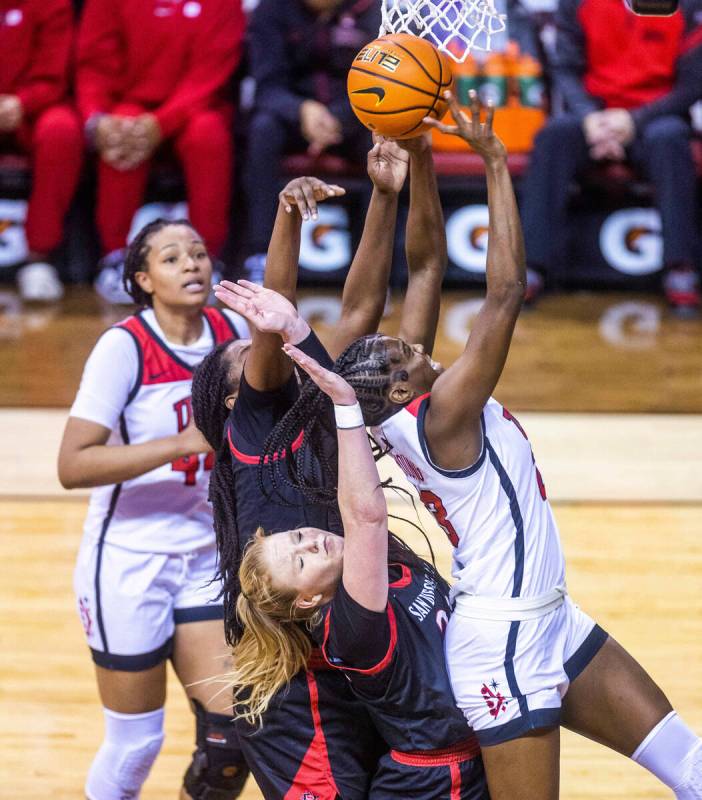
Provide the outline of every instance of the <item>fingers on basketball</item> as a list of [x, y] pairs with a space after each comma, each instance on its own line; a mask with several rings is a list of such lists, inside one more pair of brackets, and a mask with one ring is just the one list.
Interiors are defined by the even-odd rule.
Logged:
[[349, 71], [347, 86], [350, 102], [355, 114], [364, 125], [374, 132], [390, 138], [402, 139], [416, 136], [429, 127], [425, 122], [425, 117], [436, 119], [442, 118], [448, 106], [443, 92], [452, 86], [452, 75], [449, 60], [428, 41], [406, 34], [394, 34], [374, 40], [358, 53]]

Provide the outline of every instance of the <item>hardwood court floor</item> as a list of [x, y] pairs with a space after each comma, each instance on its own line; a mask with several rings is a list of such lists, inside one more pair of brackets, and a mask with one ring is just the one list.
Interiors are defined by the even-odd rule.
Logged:
[[[562, 533], [571, 595], [642, 662], [667, 693], [675, 706], [698, 732], [702, 732], [702, 407], [702, 320], [681, 322], [671, 318], [658, 298], [640, 295], [579, 293], [545, 298], [535, 311], [521, 315], [507, 366], [496, 395], [520, 416], [532, 439]], [[88, 652], [74, 608], [71, 577], [87, 502], [84, 495], [62, 493], [55, 479], [55, 456], [64, 419], [77, 387], [85, 358], [101, 331], [130, 311], [102, 306], [89, 290], [71, 290], [63, 302], [49, 309], [24, 306], [9, 292], [0, 292], [0, 565], [0, 751], [4, 755], [0, 800], [80, 800], [85, 772], [102, 735], [102, 720]], [[562, 797], [568, 800], [670, 798], [646, 772], [604, 748], [563, 732]], [[166, 717], [167, 741], [142, 794], [143, 800], [175, 800], [192, 748], [194, 725], [176, 680], [170, 686]], [[446, 293], [437, 339], [436, 357], [449, 364], [461, 351], [480, 300], [479, 293]], [[337, 292], [302, 293], [301, 307], [325, 338], [339, 315]], [[440, 568], [448, 569], [447, 545], [434, 535]], [[397, 297], [383, 329], [395, 333], [399, 318]], [[261, 798], [253, 783], [247, 787], [243, 800]], [[407, 539], [420, 550], [424, 543], [408, 530]], [[395, 503], [392, 510], [413, 518], [406, 506]]]
[[[497, 392], [503, 403], [516, 410], [573, 411], [702, 412], [702, 319], [682, 321], [672, 318], [659, 298], [651, 295], [582, 292], [577, 294], [546, 296], [535, 310], [524, 312], [517, 323], [508, 363]], [[46, 309], [22, 305], [10, 292], [0, 292], [0, 373], [6, 378], [0, 382], [0, 406], [67, 407], [72, 403], [85, 359], [100, 333], [109, 325], [127, 315], [129, 307], [106, 307], [87, 289], [70, 289], [62, 303]], [[462, 352], [471, 322], [481, 304], [479, 292], [445, 292], [434, 357], [448, 365]], [[301, 292], [300, 309], [314, 322], [324, 340], [339, 317], [339, 292], [332, 290]], [[396, 295], [382, 329], [395, 334], [399, 323], [400, 297]]]
[[[0, 746], [4, 765], [0, 793], [1, 800], [75, 800], [80, 797], [83, 777], [101, 737], [102, 721], [88, 652], [73, 604], [71, 576], [85, 509], [85, 500], [27, 500], [0, 500], [0, 562], [4, 566], [0, 591], [0, 644], [3, 653], [0, 671]], [[569, 589], [574, 598], [640, 660], [666, 691], [674, 705], [698, 731], [702, 730], [702, 619], [699, 601], [702, 572], [701, 506], [694, 504], [555, 504], [568, 564]], [[663, 798], [670, 797], [648, 774], [622, 757], [564, 731], [562, 762], [562, 797], [569, 800]], [[176, 680], [171, 681], [166, 715], [167, 741], [142, 794], [144, 800], [174, 799], [192, 747], [192, 722]], [[447, 568], [447, 548], [438, 546], [440, 567]], [[252, 783], [243, 796], [247, 800], [261, 797]]]

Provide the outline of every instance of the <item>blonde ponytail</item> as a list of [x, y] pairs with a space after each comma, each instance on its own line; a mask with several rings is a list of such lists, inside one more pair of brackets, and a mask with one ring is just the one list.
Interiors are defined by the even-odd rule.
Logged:
[[263, 529], [259, 528], [246, 549], [239, 571], [241, 592], [237, 600], [236, 611], [243, 628], [243, 634], [233, 648], [234, 668], [229, 677], [234, 690], [234, 714], [236, 718], [242, 718], [252, 725], [261, 726], [262, 718], [276, 693], [290, 682], [294, 675], [306, 667], [312, 648], [311, 642], [300, 623], [314, 624], [320, 612], [316, 609], [300, 609], [295, 605], [296, 592], [285, 593], [273, 588], [270, 577], [262, 558]]

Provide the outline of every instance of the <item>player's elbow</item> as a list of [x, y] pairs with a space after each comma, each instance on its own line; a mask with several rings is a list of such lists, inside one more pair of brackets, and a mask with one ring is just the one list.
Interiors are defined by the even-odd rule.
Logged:
[[526, 294], [526, 281], [514, 278], [516, 279], [511, 279], [503, 280], [496, 284], [488, 285], [487, 296], [494, 302], [502, 308], [515, 309], [520, 309], [524, 301]]
[[83, 488], [87, 485], [76, 464], [76, 459], [67, 453], [61, 452], [58, 457], [57, 470], [58, 479], [62, 487], [67, 490]]

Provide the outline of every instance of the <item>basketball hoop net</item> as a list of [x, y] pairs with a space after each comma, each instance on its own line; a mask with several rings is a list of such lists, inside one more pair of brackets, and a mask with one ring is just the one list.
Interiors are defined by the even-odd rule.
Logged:
[[382, 0], [381, 12], [382, 16], [380, 35], [392, 33], [406, 33], [430, 40], [440, 50], [457, 62], [461, 64], [472, 50], [489, 51], [492, 36], [505, 30], [505, 15], [497, 12], [493, 0]]

